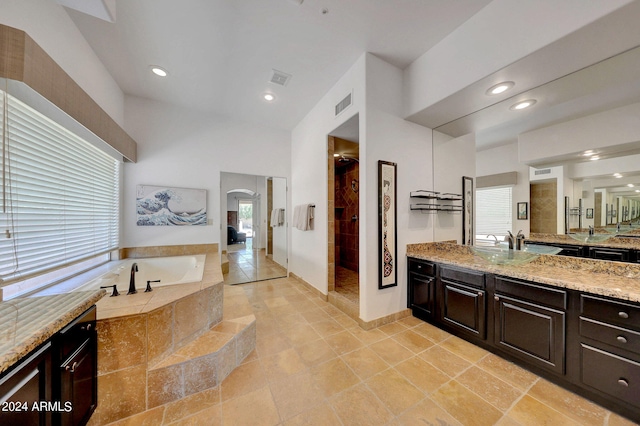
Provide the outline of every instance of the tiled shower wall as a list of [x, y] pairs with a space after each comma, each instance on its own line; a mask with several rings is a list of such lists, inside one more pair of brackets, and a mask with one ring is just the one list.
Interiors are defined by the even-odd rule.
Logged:
[[359, 240], [359, 219], [354, 219], [359, 217], [359, 164], [352, 159], [351, 162], [344, 166], [339, 166], [336, 163], [335, 182], [335, 251], [336, 265], [358, 272]]
[[530, 185], [530, 201], [531, 205], [530, 222], [530, 232], [535, 233], [546, 233], [553, 234], [557, 233], [557, 186], [555, 181], [548, 183], [538, 183]]

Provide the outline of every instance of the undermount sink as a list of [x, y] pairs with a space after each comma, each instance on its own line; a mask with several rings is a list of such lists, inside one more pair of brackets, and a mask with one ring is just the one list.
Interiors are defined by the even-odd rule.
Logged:
[[531, 251], [508, 249], [510, 248], [498, 245], [493, 247], [489, 246], [482, 247], [472, 246], [470, 248], [473, 253], [492, 264], [505, 265], [516, 265], [528, 263], [538, 258], [539, 254]]
[[591, 235], [587, 233], [571, 233], [567, 235], [573, 239], [581, 242], [590, 243], [594, 243], [603, 242], [614, 236], [611, 234], [593, 234]]

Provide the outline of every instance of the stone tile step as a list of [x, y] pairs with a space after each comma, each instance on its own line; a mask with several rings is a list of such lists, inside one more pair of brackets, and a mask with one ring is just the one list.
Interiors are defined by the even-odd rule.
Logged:
[[222, 254], [221, 257], [221, 269], [223, 274], [229, 273], [229, 262], [228, 258], [226, 254]]
[[246, 357], [255, 347], [256, 336], [255, 315], [249, 315], [242, 317], [223, 321], [193, 341], [148, 368], [147, 376], [147, 409], [152, 408], [216, 386], [224, 380]]

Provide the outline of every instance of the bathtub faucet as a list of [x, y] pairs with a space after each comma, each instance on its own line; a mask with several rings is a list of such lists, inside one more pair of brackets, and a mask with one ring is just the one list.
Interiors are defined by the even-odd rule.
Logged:
[[138, 272], [138, 268], [137, 263], [133, 263], [131, 269], [130, 281], [129, 286], [129, 290], [127, 294], [128, 295], [137, 293], [137, 291], [135, 285], [135, 273]]

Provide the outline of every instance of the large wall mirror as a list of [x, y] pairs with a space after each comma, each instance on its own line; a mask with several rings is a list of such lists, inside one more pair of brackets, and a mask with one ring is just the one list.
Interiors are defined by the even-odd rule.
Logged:
[[287, 277], [287, 187], [286, 178], [269, 176], [262, 176], [221, 172], [220, 214], [221, 224], [221, 247], [228, 260], [228, 271], [223, 267], [225, 284], [239, 284], [283, 277]]

